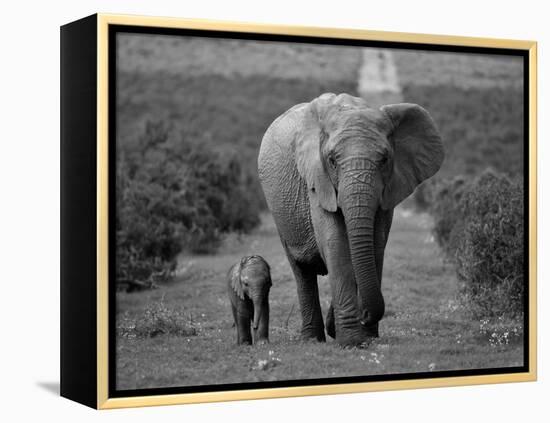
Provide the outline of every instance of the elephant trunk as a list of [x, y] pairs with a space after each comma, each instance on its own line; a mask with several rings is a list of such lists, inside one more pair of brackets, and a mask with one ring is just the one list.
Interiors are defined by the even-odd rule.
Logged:
[[263, 315], [267, 312], [266, 307], [267, 305], [265, 300], [266, 294], [262, 292], [257, 292], [252, 295], [253, 307], [254, 305], [253, 322], [252, 320], [254, 330], [257, 330], [260, 325]]
[[253, 324], [253, 329], [256, 330], [258, 329], [261, 316], [262, 312], [261, 305], [257, 304], [259, 305], [255, 305], [254, 309]]
[[339, 188], [339, 200], [346, 224], [351, 260], [358, 291], [360, 309], [362, 314], [361, 323], [365, 326], [369, 326], [378, 322], [383, 316], [385, 309], [384, 299], [381, 292], [376, 268], [374, 238], [374, 220], [380, 197], [381, 181], [376, 180], [379, 176], [377, 171], [369, 160], [361, 158], [355, 158], [347, 161], [341, 180]]
[[265, 293], [264, 295], [253, 298], [254, 306], [253, 326], [254, 332], [254, 343], [267, 343], [269, 335], [269, 306], [267, 296]]

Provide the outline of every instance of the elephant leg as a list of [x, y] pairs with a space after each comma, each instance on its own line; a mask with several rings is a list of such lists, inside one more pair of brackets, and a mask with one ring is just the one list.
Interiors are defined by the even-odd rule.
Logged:
[[330, 280], [332, 301], [327, 316], [327, 333], [334, 338], [339, 345], [346, 346], [352, 346], [361, 345], [367, 338], [363, 327], [360, 323], [360, 315], [357, 294], [357, 287], [349, 249], [349, 245], [344, 220], [333, 213], [327, 213], [317, 209], [312, 209], [312, 219], [316, 240]]
[[269, 307], [267, 297], [262, 306], [262, 311], [259, 323], [257, 330], [254, 330], [254, 344], [264, 344], [269, 342]]
[[315, 339], [321, 342], [326, 341], [323, 321], [319, 299], [317, 276], [315, 272], [305, 268], [306, 267], [297, 263], [288, 255], [290, 264], [296, 279], [299, 304], [302, 317], [302, 324], [301, 335], [303, 339]]
[[252, 344], [251, 321], [252, 314], [250, 309], [251, 307], [250, 300], [244, 299], [246, 300], [240, 300], [240, 304], [234, 310], [234, 315], [237, 328], [237, 343], [240, 345], [245, 344], [250, 345]]
[[232, 304], [231, 306], [233, 318], [234, 319], [233, 326], [234, 327], [236, 328], [237, 332], [237, 343], [239, 343], [240, 337], [240, 331], [238, 317], [236, 307]]
[[249, 316], [241, 315], [238, 316], [238, 321], [237, 325], [238, 331], [238, 345], [247, 344], [249, 345], [252, 344], [251, 327], [250, 320]]
[[326, 329], [327, 333], [330, 337], [334, 339], [336, 336], [335, 324], [334, 315], [334, 308], [331, 300], [331, 302], [326, 316]]
[[237, 332], [237, 344], [241, 345], [241, 341], [243, 337], [243, 335], [242, 334], [244, 330], [244, 326], [243, 326], [236, 307], [232, 305], [232, 312], [234, 320], [233, 324], [236, 328]]
[[357, 288], [349, 251], [348, 241], [342, 221], [334, 220], [334, 224], [324, 226], [325, 230], [324, 234], [325, 238], [323, 242], [323, 253], [330, 280], [332, 297], [331, 306], [327, 314], [327, 332], [329, 336], [334, 337], [337, 343], [343, 346], [353, 346], [362, 344], [367, 338], [364, 329], [360, 324], [360, 316], [357, 298]]
[[327, 264], [330, 278], [332, 297], [331, 310], [327, 318], [327, 330], [330, 336], [332, 332], [337, 343], [343, 346], [353, 346], [358, 345], [364, 342], [366, 337], [364, 330], [360, 324], [360, 319], [358, 307], [356, 291], [357, 289], [353, 273], [353, 268], [348, 262], [347, 266], [340, 262], [347, 252], [347, 245], [342, 245], [343, 253], [341, 249], [337, 255], [340, 257], [333, 261], [329, 259]]
[[[375, 218], [374, 240], [375, 254], [375, 260], [379, 285], [381, 286], [382, 280], [385, 249], [388, 239], [393, 217], [393, 210], [386, 211], [378, 208]], [[379, 337], [379, 324], [377, 323], [366, 328], [367, 333], [371, 336], [375, 337]]]

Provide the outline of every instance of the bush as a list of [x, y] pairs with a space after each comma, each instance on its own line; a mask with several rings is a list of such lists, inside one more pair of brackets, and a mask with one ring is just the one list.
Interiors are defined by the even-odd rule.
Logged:
[[172, 136], [164, 123], [148, 123], [139, 141], [118, 150], [116, 195], [117, 279], [153, 280], [166, 278], [174, 268], [177, 255], [184, 250], [195, 252], [205, 252], [213, 250], [227, 231], [248, 231], [259, 223], [259, 202], [253, 198], [249, 192], [251, 177], [246, 175], [238, 158], [231, 154], [220, 155], [207, 148]]
[[464, 226], [464, 217], [460, 203], [464, 193], [469, 185], [469, 179], [460, 175], [451, 179], [443, 180], [435, 180], [424, 189], [425, 195], [428, 199], [426, 202], [431, 205], [430, 208], [431, 213], [434, 217], [434, 237], [439, 244], [449, 256], [454, 256], [458, 244], [461, 231]]
[[504, 315], [515, 316], [521, 314], [523, 307], [524, 265], [524, 207], [522, 186], [512, 181], [505, 175], [488, 170], [476, 178], [459, 177], [440, 183], [434, 194], [434, 204], [431, 211], [435, 218], [434, 235], [448, 256], [456, 265], [457, 273], [462, 284], [462, 292], [468, 301], [471, 310], [478, 316], [497, 316]]
[[194, 326], [190, 316], [186, 316], [183, 310], [169, 307], [165, 305], [163, 301], [150, 304], [141, 315], [132, 317], [126, 313], [117, 317], [117, 330], [118, 336], [130, 338], [149, 338], [161, 335], [186, 336], [193, 336], [197, 334], [197, 330]]
[[520, 314], [523, 308], [524, 264], [524, 211], [522, 187], [510, 181], [507, 177], [491, 172], [485, 172], [472, 183], [471, 189], [465, 192], [461, 201], [462, 212], [465, 216], [464, 223], [463, 240], [458, 245], [456, 255], [458, 276], [465, 282], [465, 290], [479, 308], [478, 314], [498, 315], [503, 314]]

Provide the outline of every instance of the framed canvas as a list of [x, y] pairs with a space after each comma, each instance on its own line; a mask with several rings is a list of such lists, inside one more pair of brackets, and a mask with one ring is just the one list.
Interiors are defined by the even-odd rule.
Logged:
[[97, 14], [61, 27], [61, 395], [96, 409], [536, 380], [536, 42], [357, 30], [267, 25]]

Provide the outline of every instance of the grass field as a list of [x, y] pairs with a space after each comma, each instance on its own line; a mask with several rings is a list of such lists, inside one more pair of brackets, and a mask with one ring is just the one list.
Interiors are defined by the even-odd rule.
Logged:
[[[179, 277], [170, 285], [143, 293], [120, 293], [116, 296], [120, 312], [117, 316], [118, 331], [124, 335], [117, 337], [117, 389], [128, 389], [225, 383], [301, 379], [325, 377], [439, 371], [457, 369], [474, 369], [523, 365], [523, 329], [512, 322], [474, 320], [456, 298], [457, 286], [454, 271], [444, 261], [430, 231], [432, 222], [428, 214], [416, 214], [408, 210], [397, 209], [387, 251], [383, 288], [387, 306], [386, 316], [381, 323], [381, 336], [367, 349], [341, 349], [331, 339], [326, 343], [306, 343], [297, 339], [301, 320], [298, 309], [295, 283], [270, 216], [264, 214], [262, 226], [249, 235], [232, 238], [217, 254], [188, 257]], [[270, 345], [237, 347], [225, 282], [226, 270], [242, 256], [259, 252], [271, 263], [274, 280], [270, 298], [271, 310]], [[189, 331], [181, 334], [159, 333], [151, 337], [135, 331], [152, 309], [161, 306], [164, 318], [184, 319]], [[321, 302], [324, 312], [329, 304], [329, 283], [321, 277], [320, 284]]]
[[521, 57], [515, 57], [500, 55], [475, 54], [409, 50], [394, 50], [394, 56], [399, 75], [400, 82], [404, 86], [414, 85], [419, 86], [451, 86], [467, 90], [474, 89], [497, 88], [510, 88], [521, 89], [523, 81], [523, 62]]
[[126, 72], [138, 72], [144, 74], [154, 75], [160, 72], [191, 76], [200, 76], [206, 74], [213, 74], [227, 77], [267, 76], [280, 79], [303, 79], [321, 81], [346, 80], [354, 80], [361, 60], [361, 49], [356, 47], [322, 45], [318, 44], [292, 43], [247, 40], [193, 37], [154, 36], [133, 34], [129, 35], [120, 34], [117, 39], [118, 47], [119, 69]]

